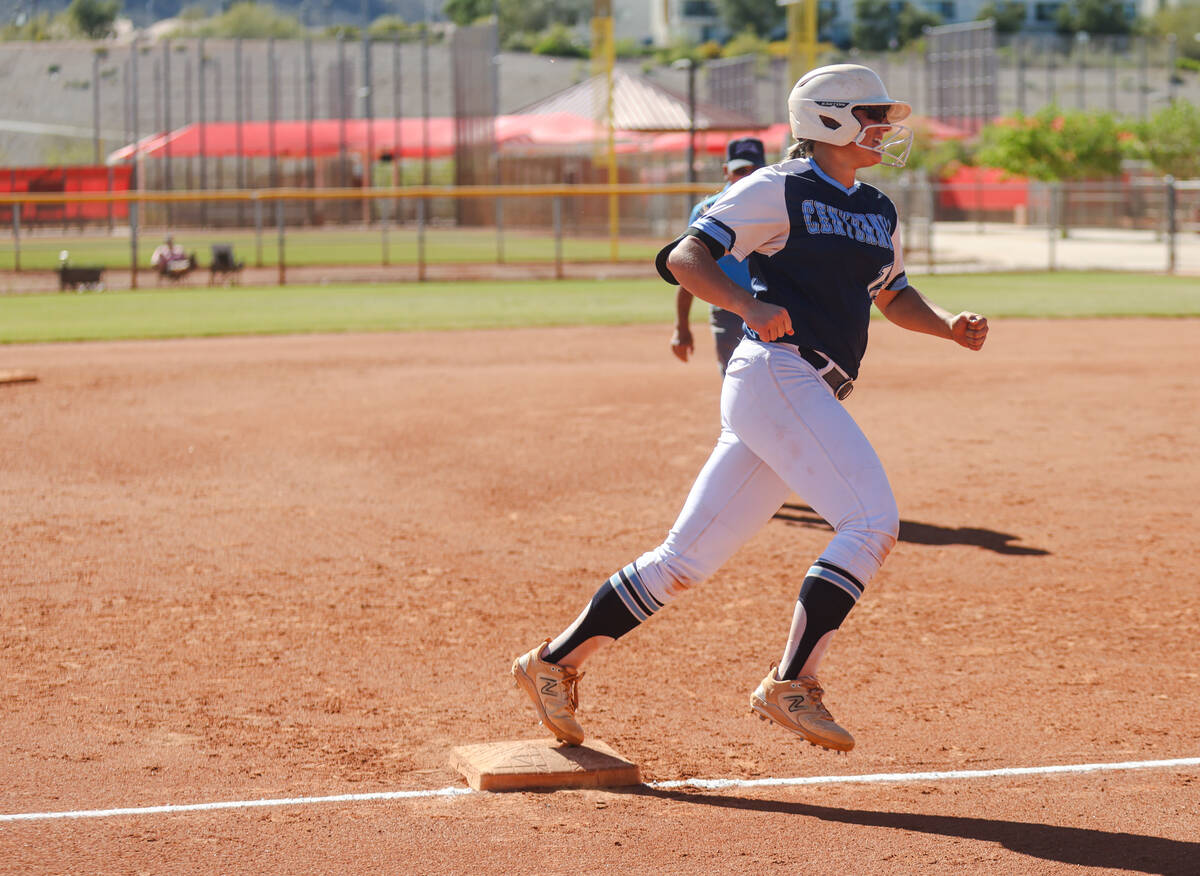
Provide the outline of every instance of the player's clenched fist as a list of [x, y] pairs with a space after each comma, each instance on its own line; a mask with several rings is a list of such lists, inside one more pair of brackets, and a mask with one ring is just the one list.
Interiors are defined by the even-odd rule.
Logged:
[[988, 333], [988, 324], [986, 318], [978, 314], [969, 312], [963, 312], [955, 316], [951, 324], [952, 337], [955, 342], [971, 350], [978, 350], [982, 348]]
[[792, 326], [789, 312], [784, 308], [756, 299], [744, 315], [746, 323], [751, 329], [755, 331], [761, 340], [768, 342], [774, 341], [792, 333]]

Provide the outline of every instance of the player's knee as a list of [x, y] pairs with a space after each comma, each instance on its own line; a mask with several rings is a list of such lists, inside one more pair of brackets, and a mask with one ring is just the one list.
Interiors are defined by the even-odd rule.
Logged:
[[899, 518], [894, 506], [844, 522], [838, 529], [836, 536], [823, 556], [852, 573], [864, 584], [875, 574], [897, 542], [899, 531]]
[[894, 506], [870, 516], [865, 522], [862, 535], [868, 549], [875, 558], [878, 564], [882, 564], [897, 542], [899, 534], [899, 517], [898, 512]]
[[696, 559], [680, 554], [667, 545], [663, 545], [643, 555], [636, 562], [638, 573], [642, 580], [657, 600], [664, 604], [684, 590], [708, 577], [715, 570], [707, 570]]

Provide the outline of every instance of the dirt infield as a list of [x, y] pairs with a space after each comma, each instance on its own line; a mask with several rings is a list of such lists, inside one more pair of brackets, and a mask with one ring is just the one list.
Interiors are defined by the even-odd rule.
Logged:
[[[602, 579], [662, 538], [716, 435], [718, 382], [709, 340], [687, 367], [670, 358], [667, 326], [0, 347], [0, 368], [35, 372], [38, 382], [0, 386], [0, 499], [4, 520], [0, 599], [0, 815], [466, 787], [445, 763], [453, 745], [537, 736], [531, 712], [507, 676], [511, 658], [569, 622]], [[590, 663], [581, 687], [584, 728], [640, 764], [646, 781], [857, 775], [1154, 760], [1200, 756], [1200, 599], [1197, 530], [1200, 320], [997, 321], [980, 355], [879, 324], [851, 407], [886, 463], [902, 512], [901, 542], [840, 633], [822, 672], [830, 707], [860, 742], [847, 758], [816, 751], [751, 718], [747, 696], [781, 650], [801, 577], [829, 535], [796, 496], [724, 570]], [[1194, 872], [1200, 856], [1200, 768], [798, 786], [459, 795], [0, 823], [0, 873], [730, 872], [959, 873]]]

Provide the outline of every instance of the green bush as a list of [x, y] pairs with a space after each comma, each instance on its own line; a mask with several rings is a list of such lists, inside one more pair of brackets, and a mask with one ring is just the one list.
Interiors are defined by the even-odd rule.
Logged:
[[73, 0], [67, 10], [67, 16], [79, 33], [91, 39], [101, 39], [110, 35], [113, 29], [113, 25], [121, 5], [121, 0]]
[[179, 36], [262, 39], [273, 37], [283, 39], [295, 39], [303, 37], [306, 31], [298, 19], [268, 5], [260, 5], [250, 0], [241, 0], [232, 4], [221, 14], [215, 17], [198, 19], [188, 16], [172, 34]]
[[752, 30], [745, 30], [735, 36], [727, 42], [721, 54], [725, 57], [735, 57], [748, 54], [767, 56], [769, 49], [769, 43], [764, 39], [758, 36]]
[[1177, 101], [1137, 126], [1136, 154], [1148, 161], [1160, 173], [1173, 175], [1178, 179], [1200, 179], [1200, 152], [1196, 146], [1200, 141], [1200, 107], [1185, 101]]
[[531, 50], [533, 54], [561, 57], [570, 57], [583, 58], [590, 57], [590, 51], [589, 47], [581, 43], [573, 32], [564, 25], [560, 24], [555, 24], [541, 33], [534, 43]]
[[627, 37], [618, 39], [614, 42], [614, 53], [617, 58], [635, 58], [647, 56], [654, 52], [652, 47], [640, 41]]
[[1111, 114], [1063, 110], [1051, 105], [1032, 116], [1015, 115], [986, 126], [981, 132], [976, 159], [980, 165], [998, 168], [1012, 174], [1045, 181], [1111, 178], [1120, 174], [1122, 160], [1129, 150], [1123, 143], [1132, 140], [1132, 131], [1121, 126]]

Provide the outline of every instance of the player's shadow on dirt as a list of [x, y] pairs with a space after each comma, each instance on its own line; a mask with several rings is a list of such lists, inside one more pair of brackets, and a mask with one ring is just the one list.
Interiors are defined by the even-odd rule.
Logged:
[[637, 793], [681, 802], [815, 818], [824, 821], [960, 838], [998, 844], [1014, 852], [1045, 860], [1080, 866], [1175, 876], [1193, 876], [1200, 860], [1200, 843], [1126, 833], [1112, 833], [1099, 830], [1023, 822], [963, 817], [848, 809], [771, 800], [752, 799], [683, 791], [659, 789], [642, 786]]
[[[1043, 556], [1050, 554], [1047, 550], [1012, 544], [1019, 536], [986, 529], [965, 527], [953, 528], [905, 520], [900, 520], [899, 541], [927, 545], [964, 545], [975, 546], [1003, 554], [1014, 555]], [[785, 504], [773, 517], [790, 525], [798, 525], [807, 527], [830, 529], [827, 523], [807, 505]]]

